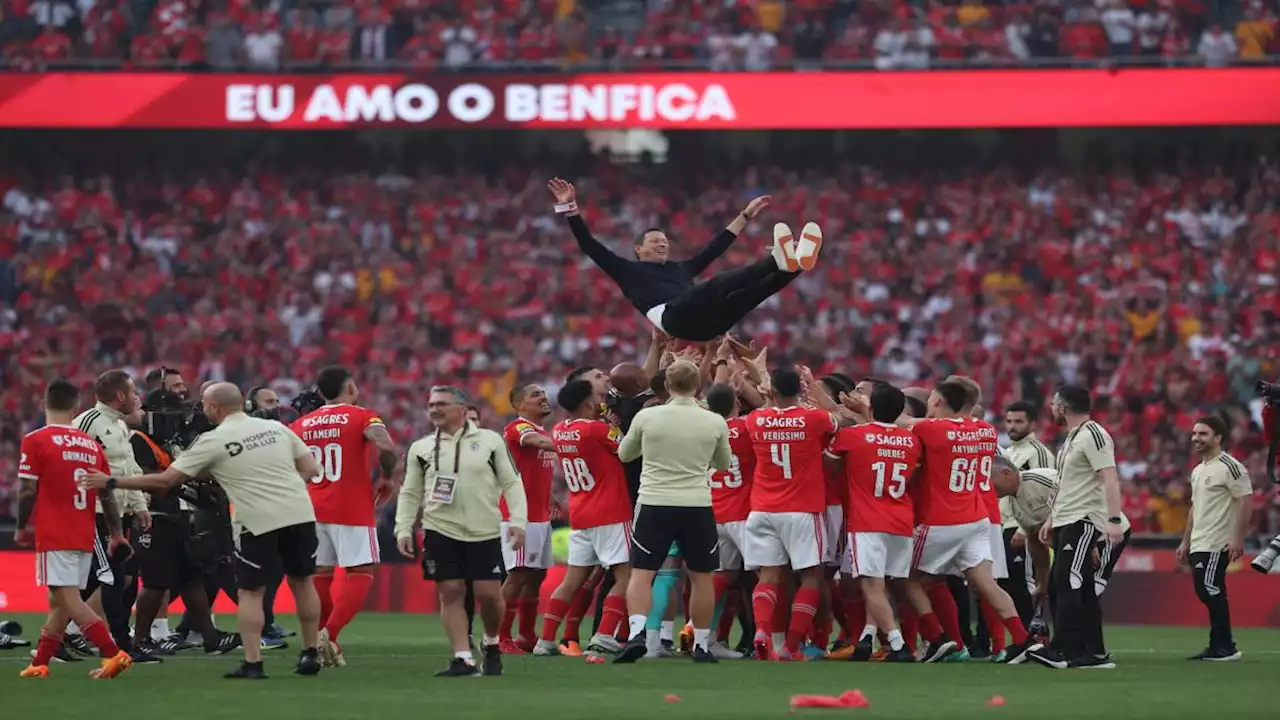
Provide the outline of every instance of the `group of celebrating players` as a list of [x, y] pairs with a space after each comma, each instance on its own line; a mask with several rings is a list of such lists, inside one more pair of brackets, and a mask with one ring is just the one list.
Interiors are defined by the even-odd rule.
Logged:
[[[698, 357], [709, 386], [701, 401], [726, 419], [732, 455], [729, 470], [707, 472], [719, 534], [720, 571], [715, 575], [716, 615], [709, 653], [718, 660], [752, 655], [763, 660], [833, 659], [936, 662], [966, 659], [957, 604], [944, 576], [962, 575], [979, 598], [995, 661], [1018, 664], [1043, 647], [1040, 639], [1029, 635], [1012, 600], [996, 581], [1006, 576], [1003, 520], [1017, 518], [1034, 539], [1048, 516], [1055, 472], [1039, 469], [1035, 482], [1022, 483], [1018, 468], [998, 451], [996, 429], [977, 416], [980, 389], [971, 379], [952, 376], [931, 389], [901, 388], [871, 377], [856, 383], [840, 373], [815, 380], [807, 369], [779, 368], [766, 375], [727, 338], [682, 353]], [[556, 397], [567, 418], [547, 430], [552, 411], [544, 391], [535, 385], [516, 388], [511, 397], [521, 416], [507, 426], [504, 435], [525, 485], [529, 506], [528, 553], [508, 552], [507, 612], [500, 634], [504, 653], [614, 656], [619, 663], [672, 654], [659, 632], [648, 632], [645, 653], [624, 652], [634, 492], [618, 454], [622, 423], [613, 410], [619, 391], [599, 369], [583, 368], [571, 375]], [[567, 573], [551, 597], [539, 629], [536, 623], [538, 587], [551, 560], [550, 521], [554, 511], [552, 484], [557, 473], [564, 480], [570, 529]], [[676, 548], [655, 581], [647, 628], [661, 628], [676, 595], [680, 563]], [[583, 649], [577, 632], [606, 571], [614, 575], [601, 604], [597, 630]], [[751, 641], [732, 651], [726, 643], [739, 609], [754, 620]], [[634, 390], [636, 365], [624, 363], [611, 375]], [[638, 397], [650, 405], [664, 401], [660, 379]], [[1002, 518], [1000, 495], [1015, 500]], [[836, 622], [844, 631], [828, 652]], [[691, 626], [679, 638], [689, 650]]]

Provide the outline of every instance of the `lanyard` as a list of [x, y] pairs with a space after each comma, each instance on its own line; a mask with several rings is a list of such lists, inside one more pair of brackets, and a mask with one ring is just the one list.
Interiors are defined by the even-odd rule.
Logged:
[[[464, 421], [464, 425], [458, 436], [458, 439], [455, 445], [455, 453], [453, 471], [453, 475], [457, 477], [460, 467], [460, 455], [462, 443], [462, 438], [465, 434], [468, 425]], [[437, 429], [434, 447], [434, 465], [438, 475], [440, 471], [440, 454], [442, 431]]]

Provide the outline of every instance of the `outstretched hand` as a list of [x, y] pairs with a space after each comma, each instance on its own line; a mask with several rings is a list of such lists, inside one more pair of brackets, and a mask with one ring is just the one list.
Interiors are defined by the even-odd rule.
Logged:
[[548, 189], [552, 194], [554, 199], [557, 204], [563, 204], [574, 202], [576, 198], [576, 190], [574, 185], [563, 179], [557, 177], [551, 179], [547, 185]]
[[749, 219], [753, 219], [770, 205], [771, 201], [771, 196], [765, 195], [756, 198], [749, 202], [742, 212], [742, 215]]

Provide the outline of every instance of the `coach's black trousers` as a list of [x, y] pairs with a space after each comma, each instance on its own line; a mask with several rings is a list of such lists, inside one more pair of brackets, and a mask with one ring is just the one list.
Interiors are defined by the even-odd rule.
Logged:
[[1189, 557], [1197, 596], [1208, 610], [1210, 625], [1209, 649], [1236, 651], [1230, 623], [1230, 615], [1225, 577], [1230, 558], [1226, 551], [1212, 552], [1191, 553]]
[[725, 272], [695, 285], [667, 303], [662, 318], [662, 324], [667, 333], [675, 338], [699, 342], [708, 341], [727, 332], [760, 304], [784, 288], [800, 274], [780, 271], [771, 256], [748, 266]]
[[1099, 566], [1094, 557], [1094, 551], [1099, 549], [1102, 535], [1088, 519], [1053, 529], [1053, 543], [1054, 555], [1050, 581], [1054, 587], [1054, 631], [1051, 647], [1068, 659], [1106, 654], [1103, 638], [1101, 606], [1095, 581]]

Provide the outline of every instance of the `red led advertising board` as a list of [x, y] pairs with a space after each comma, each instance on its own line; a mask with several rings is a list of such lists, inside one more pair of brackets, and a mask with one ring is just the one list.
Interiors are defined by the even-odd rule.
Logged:
[[1256, 125], [1280, 124], [1280, 68], [1249, 69], [1009, 70], [908, 72], [730, 73], [625, 73], [568, 75], [244, 74], [137, 73], [133, 72], [15, 74], [0, 75], [0, 128], [336, 129], [369, 127], [484, 128], [827, 129]]

